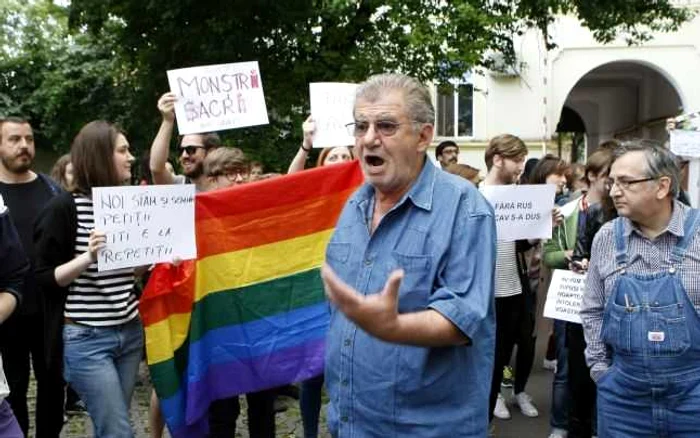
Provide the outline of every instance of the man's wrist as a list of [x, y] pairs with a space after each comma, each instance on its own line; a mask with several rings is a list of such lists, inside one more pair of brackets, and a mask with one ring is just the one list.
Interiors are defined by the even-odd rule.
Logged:
[[301, 144], [301, 149], [306, 152], [311, 152], [311, 147], [306, 148], [304, 143]]

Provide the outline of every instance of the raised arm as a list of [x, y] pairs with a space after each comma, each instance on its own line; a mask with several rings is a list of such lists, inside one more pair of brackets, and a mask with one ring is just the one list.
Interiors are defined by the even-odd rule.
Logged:
[[162, 117], [162, 121], [158, 132], [152, 144], [150, 152], [150, 160], [149, 164], [154, 184], [173, 184], [174, 180], [173, 176], [166, 168], [166, 164], [168, 159], [170, 143], [174, 127], [175, 117], [174, 105], [177, 99], [174, 93], [169, 92], [161, 96], [157, 105]]
[[288, 174], [295, 173], [304, 170], [306, 161], [313, 145], [313, 136], [315, 132], [315, 123], [310, 115], [302, 125], [303, 133], [303, 142], [291, 163], [288, 170]]

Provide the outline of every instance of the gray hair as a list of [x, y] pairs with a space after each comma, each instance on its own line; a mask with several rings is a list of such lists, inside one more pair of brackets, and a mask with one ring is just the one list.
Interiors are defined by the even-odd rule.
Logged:
[[642, 152], [646, 160], [646, 177], [658, 179], [665, 176], [671, 180], [670, 188], [671, 195], [675, 198], [679, 195], [680, 189], [680, 170], [677, 164], [677, 160], [675, 155], [661, 145], [653, 141], [647, 140], [632, 140], [623, 142], [614, 151], [613, 163], [618, 159], [624, 155], [631, 152]]
[[356, 92], [356, 101], [360, 99], [364, 99], [372, 102], [377, 100], [388, 91], [393, 90], [399, 90], [403, 91], [406, 101], [407, 111], [410, 119], [415, 122], [434, 125], [435, 121], [435, 111], [430, 93], [427, 87], [416, 79], [406, 75], [394, 73], [386, 73], [372, 76], [364, 82], [360, 84]]

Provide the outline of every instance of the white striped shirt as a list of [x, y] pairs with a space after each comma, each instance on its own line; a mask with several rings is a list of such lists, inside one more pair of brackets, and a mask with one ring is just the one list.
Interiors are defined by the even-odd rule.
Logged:
[[495, 297], [500, 298], [514, 296], [522, 293], [522, 285], [518, 271], [516, 255], [516, 242], [497, 241], [496, 269], [495, 284]]
[[[130, 268], [98, 272], [97, 263], [93, 263], [77, 278], [70, 284], [63, 315], [77, 323], [93, 326], [112, 326], [126, 323], [138, 315], [138, 301], [134, 292], [134, 269]], [[77, 229], [75, 247], [75, 257], [79, 256], [88, 250], [89, 233], [94, 227], [94, 220], [92, 199], [79, 195], [73, 194], [77, 212]]]

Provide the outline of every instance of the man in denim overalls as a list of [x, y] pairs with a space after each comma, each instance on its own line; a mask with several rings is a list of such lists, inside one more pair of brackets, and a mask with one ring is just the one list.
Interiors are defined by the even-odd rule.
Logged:
[[587, 345], [586, 356], [592, 377], [598, 387], [598, 437], [700, 437], [700, 319], [697, 312], [700, 307], [700, 239], [696, 238], [698, 213], [675, 200], [679, 187], [679, 171], [671, 154], [661, 147], [634, 141], [617, 149], [607, 184], [620, 217], [605, 225], [595, 237], [581, 313]]

